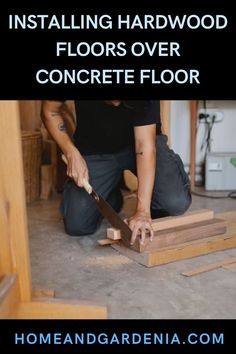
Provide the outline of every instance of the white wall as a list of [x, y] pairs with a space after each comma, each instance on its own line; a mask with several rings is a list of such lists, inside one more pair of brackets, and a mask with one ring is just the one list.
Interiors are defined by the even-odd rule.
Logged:
[[[211, 144], [211, 152], [236, 152], [236, 101], [217, 101], [206, 101], [207, 108], [216, 108], [224, 113], [223, 122], [213, 124], [214, 125], [211, 136], [212, 139]], [[189, 101], [171, 101], [170, 139], [171, 141], [171, 146], [182, 158], [187, 170], [189, 165], [190, 147], [190, 106]], [[196, 159], [197, 165], [201, 164], [204, 158], [204, 151], [200, 152], [200, 147], [204, 134], [204, 124], [200, 124], [198, 129], [197, 140], [197, 148]], [[199, 101], [199, 107], [202, 107], [202, 101]]]

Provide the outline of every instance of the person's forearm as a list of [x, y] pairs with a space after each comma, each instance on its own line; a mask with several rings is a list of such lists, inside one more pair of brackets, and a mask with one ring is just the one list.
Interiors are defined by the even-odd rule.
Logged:
[[136, 151], [137, 171], [138, 181], [137, 204], [137, 211], [140, 212], [150, 213], [151, 201], [153, 188], [154, 184], [156, 165], [156, 149], [155, 144], [151, 143], [144, 142], [146, 143], [142, 143], [136, 142]]
[[52, 110], [48, 109], [43, 109], [42, 112], [42, 120], [50, 134], [60, 147], [64, 154], [68, 157], [73, 149], [75, 148], [73, 143], [67, 131], [65, 123], [63, 117], [61, 106], [58, 107]]

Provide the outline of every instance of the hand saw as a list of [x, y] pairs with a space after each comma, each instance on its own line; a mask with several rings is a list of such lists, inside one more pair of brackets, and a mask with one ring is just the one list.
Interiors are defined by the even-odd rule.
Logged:
[[[121, 234], [122, 241], [127, 245], [130, 246], [130, 242], [132, 234], [132, 232], [128, 225], [125, 223], [110, 205], [102, 196], [97, 194], [87, 180], [83, 179], [83, 187], [87, 192], [95, 201], [100, 212], [108, 221], [111, 225], [113, 227], [120, 230]], [[62, 158], [65, 163], [68, 164], [68, 162], [65, 156], [66, 155], [62, 155]]]

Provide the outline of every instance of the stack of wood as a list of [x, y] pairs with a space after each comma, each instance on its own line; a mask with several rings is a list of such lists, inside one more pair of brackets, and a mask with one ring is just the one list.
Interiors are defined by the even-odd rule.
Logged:
[[123, 244], [119, 231], [110, 227], [107, 231], [107, 239], [106, 244], [111, 243], [111, 246], [130, 258], [148, 267], [154, 266], [209, 253], [229, 248], [236, 247], [236, 235], [227, 232], [226, 221], [220, 218], [216, 218], [213, 211], [205, 209], [189, 212], [181, 216], [169, 217], [153, 220], [154, 238], [152, 242], [147, 242], [142, 246], [137, 238], [134, 245]]

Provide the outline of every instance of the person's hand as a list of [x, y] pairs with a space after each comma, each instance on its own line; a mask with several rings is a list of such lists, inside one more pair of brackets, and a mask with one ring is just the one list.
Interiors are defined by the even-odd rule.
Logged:
[[67, 156], [67, 175], [74, 180], [76, 184], [80, 187], [84, 186], [83, 180], [89, 181], [89, 177], [88, 168], [86, 162], [79, 152], [76, 148], [73, 148]]
[[144, 244], [145, 242], [146, 237], [148, 237], [150, 241], [152, 241], [154, 236], [154, 232], [152, 226], [152, 221], [150, 215], [150, 213], [137, 211], [133, 216], [128, 219], [124, 220], [128, 225], [132, 231], [132, 235], [131, 239], [130, 244], [133, 245], [138, 235], [139, 237], [140, 235], [140, 244]]

